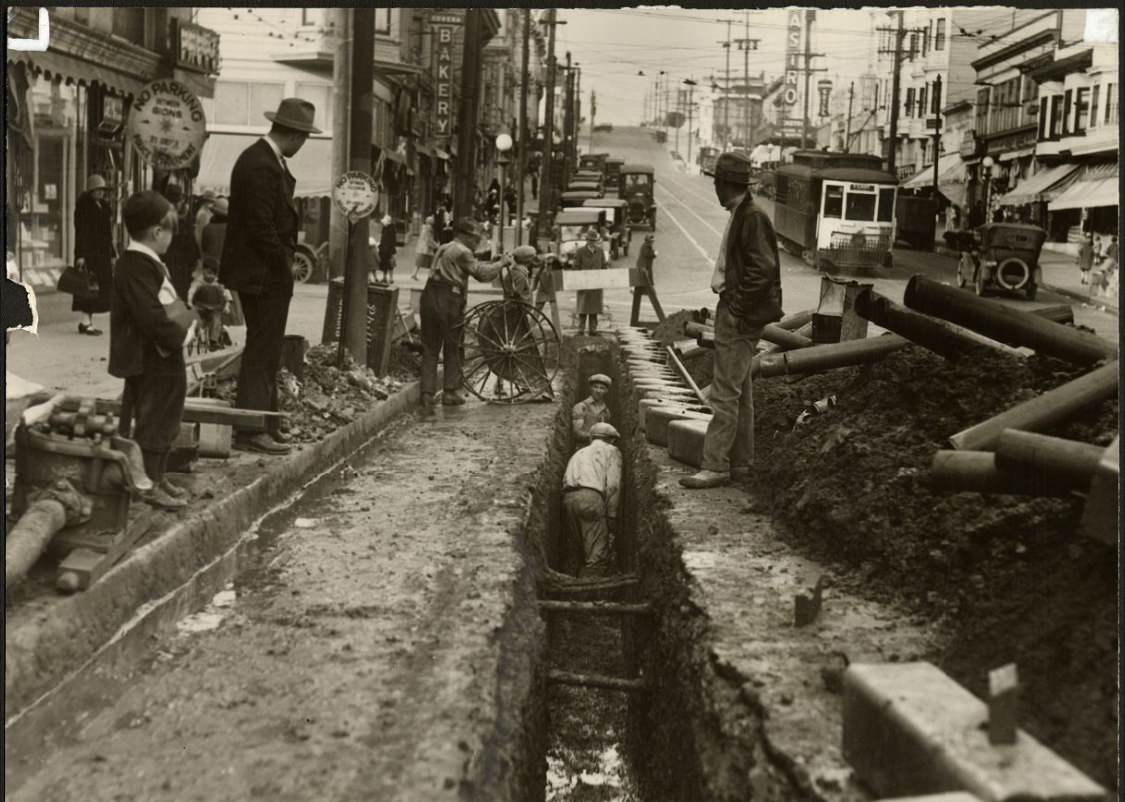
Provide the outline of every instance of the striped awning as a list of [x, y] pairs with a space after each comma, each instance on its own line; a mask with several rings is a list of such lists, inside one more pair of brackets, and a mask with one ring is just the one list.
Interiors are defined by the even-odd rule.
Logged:
[[1013, 190], [997, 199], [996, 204], [1003, 206], [1019, 206], [1044, 201], [1049, 201], [1059, 196], [1073, 181], [1077, 180], [1080, 165], [1070, 164], [1060, 164], [1042, 171], [1016, 186]]
[[1052, 211], [1067, 209], [1086, 209], [1119, 205], [1119, 179], [1117, 162], [1090, 166], [1084, 169], [1080, 177], [1057, 197], [1049, 202], [1048, 209]]

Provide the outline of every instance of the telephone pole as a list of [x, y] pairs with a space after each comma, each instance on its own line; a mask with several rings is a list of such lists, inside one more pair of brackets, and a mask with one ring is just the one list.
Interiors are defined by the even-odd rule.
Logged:
[[744, 54], [744, 81], [742, 89], [743, 124], [744, 128], [742, 139], [743, 150], [749, 151], [751, 143], [749, 142], [751, 125], [750, 120], [749, 83], [749, 51], [758, 49], [759, 40], [749, 38], [749, 12], [745, 12], [745, 37], [735, 40]]
[[812, 72], [822, 72], [826, 69], [811, 69], [810, 65], [813, 58], [825, 55], [811, 52], [811, 29], [812, 23], [815, 19], [815, 10], [809, 8], [805, 13], [804, 86], [804, 91], [802, 141], [802, 148], [807, 149], [809, 145], [809, 121], [810, 81]]
[[518, 136], [519, 184], [517, 200], [516, 246], [522, 245], [523, 229], [523, 222], [525, 215], [525, 190], [527, 169], [528, 137], [529, 132], [527, 104], [529, 85], [528, 69], [529, 65], [530, 31], [531, 24], [530, 9], [525, 7], [522, 14], [522, 49], [521, 58], [522, 66], [521, 89], [519, 108], [520, 118]]
[[564, 134], [563, 149], [563, 181], [560, 189], [564, 188], [570, 179], [574, 117], [574, 72], [571, 63], [571, 53], [566, 51], [566, 80], [564, 94], [564, 121], [563, 130]]
[[688, 116], [687, 147], [687, 159], [686, 163], [690, 170], [691, 162], [691, 152], [693, 124], [693, 92], [694, 86], [698, 83], [689, 77], [682, 82], [688, 86], [688, 91], [687, 112]]
[[725, 20], [727, 27], [727, 36], [725, 42], [720, 42], [726, 52], [726, 61], [723, 92], [724, 101], [723, 122], [724, 138], [722, 150], [725, 152], [731, 139], [729, 125], [730, 86], [731, 76], [730, 62], [732, 38], [731, 33], [732, 20]]
[[[349, 152], [348, 148], [350, 84], [351, 74], [349, 59], [351, 51], [351, 10], [347, 8], [337, 8], [330, 10], [335, 19], [336, 41], [336, 55], [333, 61], [333, 82], [332, 173], [334, 180], [349, 169]], [[347, 269], [346, 265], [349, 225], [345, 214], [338, 209], [335, 204], [330, 204], [329, 273], [328, 279], [343, 276]]]
[[904, 34], [904, 11], [900, 9], [889, 12], [898, 14], [897, 26], [894, 32], [895, 41], [894, 46], [894, 60], [892, 80], [892, 94], [889, 127], [889, 145], [887, 157], [888, 172], [896, 173], [897, 156], [896, 152], [898, 119], [899, 114], [900, 74], [902, 55], [902, 45]]
[[845, 153], [849, 153], [850, 149], [851, 124], [854, 94], [854, 80], [849, 85], [849, 95], [845, 137], [843, 151]]
[[555, 124], [554, 117], [557, 66], [555, 53], [556, 33], [556, 25], [561, 24], [557, 20], [557, 10], [553, 8], [547, 11], [548, 41], [546, 102], [545, 106], [543, 159], [538, 202], [539, 213], [537, 217], [540, 236], [546, 236], [553, 223], [553, 193], [552, 178], [554, 157], [553, 148], [554, 128]]
[[593, 151], [594, 133], [594, 128], [596, 116], [596, 96], [595, 91], [591, 88], [590, 113], [589, 150], [592, 154]]
[[940, 148], [941, 127], [941, 107], [942, 79], [939, 73], [935, 78], [933, 86], [932, 108], [934, 116], [933, 149], [933, 177], [934, 197], [936, 202], [938, 188], [938, 179], [939, 173], [938, 164]]
[[482, 15], [486, 12], [481, 8], [468, 8], [465, 13], [465, 20], [461, 83], [461, 93], [458, 116], [457, 182], [454, 188], [454, 211], [457, 218], [470, 217], [474, 210], [474, 182], [476, 167], [478, 134], [475, 121], [481, 98]]

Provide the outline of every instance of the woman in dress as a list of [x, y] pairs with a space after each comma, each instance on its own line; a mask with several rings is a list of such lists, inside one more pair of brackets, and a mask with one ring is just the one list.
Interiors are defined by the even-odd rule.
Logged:
[[82, 314], [77, 327], [80, 334], [95, 336], [103, 334], [94, 323], [93, 315], [109, 313], [113, 276], [113, 263], [117, 256], [113, 241], [113, 226], [112, 211], [108, 202], [109, 188], [105, 179], [99, 175], [92, 175], [88, 181], [86, 190], [79, 198], [74, 211], [75, 231], [75, 266], [92, 273], [98, 282], [98, 295], [88, 298], [73, 297], [72, 310]]

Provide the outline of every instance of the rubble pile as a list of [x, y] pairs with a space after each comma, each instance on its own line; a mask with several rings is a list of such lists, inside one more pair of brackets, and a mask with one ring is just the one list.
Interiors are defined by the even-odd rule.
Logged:
[[[1021, 681], [1022, 725], [1109, 788], [1116, 786], [1116, 747], [1103, 733], [1116, 731], [1117, 587], [1114, 551], [1078, 533], [1083, 499], [943, 492], [929, 487], [927, 475], [932, 457], [957, 432], [1087, 372], [1040, 355], [1025, 359], [985, 347], [954, 363], [911, 345], [870, 366], [844, 368], [796, 381], [780, 378], [755, 380], [756, 474], [752, 481], [758, 507], [773, 514], [783, 536], [822, 561], [838, 566], [841, 581], [867, 595], [898, 601], [940, 625], [948, 637], [945, 654], [929, 656], [977, 695], [987, 693], [987, 672], [1008, 661], [1018, 662]], [[1118, 430], [1118, 401], [1114, 399], [1088, 409], [1073, 421], [1042, 433], [1108, 447]], [[815, 403], [835, 396], [836, 404]]]

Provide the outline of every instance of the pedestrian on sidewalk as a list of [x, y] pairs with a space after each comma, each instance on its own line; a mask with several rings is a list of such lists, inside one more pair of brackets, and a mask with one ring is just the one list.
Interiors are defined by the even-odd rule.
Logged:
[[393, 217], [389, 214], [382, 217], [380, 237], [378, 245], [378, 260], [380, 269], [382, 273], [382, 283], [388, 285], [393, 284], [393, 274], [395, 267], [395, 257], [397, 248], [395, 224]]
[[117, 255], [113, 240], [113, 228], [112, 211], [108, 202], [109, 188], [105, 178], [96, 174], [89, 177], [86, 190], [79, 198], [74, 211], [76, 268], [93, 274], [98, 284], [98, 295], [88, 298], [73, 297], [72, 310], [82, 314], [77, 327], [80, 334], [95, 336], [101, 335], [102, 331], [95, 326], [93, 315], [110, 312], [113, 280], [113, 262]]
[[619, 434], [610, 423], [600, 422], [590, 428], [590, 443], [577, 451], [569, 460], [564, 474], [563, 491], [563, 504], [570, 537], [581, 554], [581, 564], [577, 572], [579, 578], [611, 575], [613, 564], [613, 539], [616, 535], [622, 470], [622, 457], [617, 445]]
[[165, 189], [165, 196], [177, 210], [177, 228], [172, 241], [164, 257], [171, 276], [171, 282], [181, 300], [187, 301], [187, 293], [201, 266], [202, 253], [194, 231], [194, 219], [190, 212], [190, 204], [183, 196], [182, 188], [178, 185], [169, 183]]
[[[126, 202], [122, 213], [131, 242], [114, 267], [108, 373], [125, 381], [121, 407], [130, 410], [132, 436], [142, 450], [145, 471], [155, 487], [141, 495], [148, 503], [159, 508], [173, 510], [187, 506], [187, 491], [171, 483], [165, 476], [167, 458], [174, 440], [179, 435], [186, 391], [185, 347], [195, 336], [197, 324], [172, 287], [169, 270], [160, 257], [169, 249], [178, 225], [178, 214], [172, 204], [158, 193], [149, 191], [134, 194]], [[123, 427], [129, 426], [123, 413]]]
[[633, 326], [638, 325], [642, 297], [647, 297], [659, 319], [663, 320], [664, 314], [655, 290], [654, 271], [654, 261], [657, 255], [654, 245], [654, 234], [646, 233], [636, 261], [636, 267], [639, 273], [640, 283], [634, 290], [630, 321]]
[[214, 204], [218, 198], [216, 194], [213, 190], [207, 189], [198, 200], [195, 216], [194, 228], [196, 240], [202, 245], [202, 233], [206, 226], [210, 221], [212, 217]]
[[431, 268], [436, 241], [434, 231], [435, 217], [431, 215], [426, 217], [422, 226], [416, 245], [415, 267], [411, 277], [412, 280], [417, 280], [419, 271], [423, 269], [429, 270]]
[[[578, 317], [578, 334], [582, 335], [585, 330], [592, 336], [597, 336], [597, 316], [603, 313], [603, 289], [577, 291], [576, 313]], [[592, 227], [586, 234], [586, 246], [575, 251], [572, 269], [579, 270], [600, 270], [608, 267], [605, 253], [601, 245], [601, 238], [596, 228]]]
[[715, 315], [715, 344], [714, 369], [710, 401], [714, 414], [706, 433], [700, 472], [679, 481], [683, 486], [694, 489], [715, 487], [727, 483], [733, 476], [748, 476], [754, 456], [754, 419], [751, 373], [752, 359], [764, 326], [782, 318], [782, 296], [777, 239], [768, 215], [754, 201], [749, 191], [750, 161], [744, 155], [730, 152], [719, 155], [716, 165], [714, 182], [718, 201], [731, 212], [718, 251], [710, 287], [719, 297]]
[[597, 423], [611, 423], [611, 416], [606, 400], [612, 384], [611, 380], [607, 375], [598, 373], [590, 376], [587, 382], [589, 387], [590, 395], [585, 399], [577, 403], [572, 409], [572, 430], [576, 444], [580, 447], [587, 445], [591, 440], [591, 429]]
[[492, 282], [500, 273], [501, 267], [508, 262], [507, 258], [489, 263], [478, 263], [474, 253], [480, 241], [479, 229], [471, 219], [461, 219], [454, 224], [455, 239], [437, 250], [430, 276], [423, 290], [420, 310], [423, 351], [421, 370], [421, 402], [424, 408], [433, 408], [435, 401], [438, 356], [442, 357], [444, 363], [442, 405], [457, 406], [466, 402], [459, 392], [461, 381], [460, 361], [462, 344], [460, 327], [463, 323], [470, 276], [481, 282]]
[[[269, 133], [244, 150], [235, 163], [230, 180], [229, 223], [220, 266], [220, 282], [228, 289], [238, 293], [247, 328], [238, 381], [236, 403], [239, 408], [278, 411], [277, 377], [294, 282], [294, 259], [299, 221], [293, 202], [296, 182], [285, 161], [297, 154], [311, 133], [317, 133], [314, 104], [298, 98], [282, 99], [277, 111], [263, 114], [272, 123]], [[282, 432], [276, 416], [268, 416], [268, 432], [238, 431], [235, 442], [244, 449], [275, 455], [289, 453], [288, 436]]]
[[1079, 246], [1076, 261], [1081, 273], [1081, 285], [1088, 285], [1090, 273], [1093, 267], [1094, 261], [1094, 251], [1092, 233], [1085, 232]]

